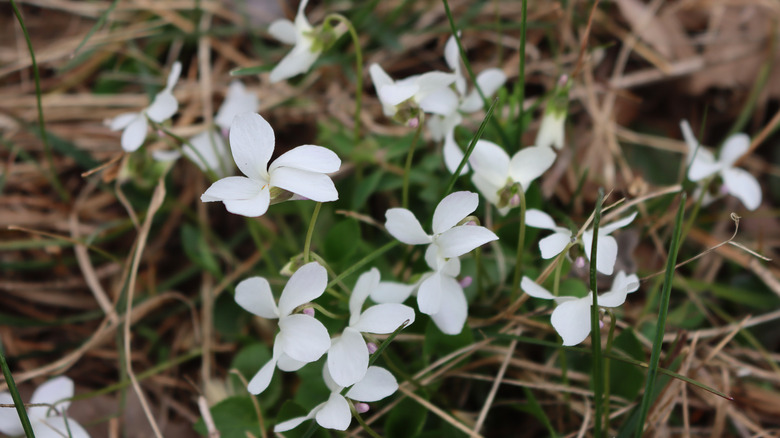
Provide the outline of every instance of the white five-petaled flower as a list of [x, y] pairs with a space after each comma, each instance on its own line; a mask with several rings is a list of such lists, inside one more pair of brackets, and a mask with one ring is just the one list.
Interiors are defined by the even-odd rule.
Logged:
[[143, 143], [146, 138], [148, 126], [147, 118], [157, 123], [161, 123], [174, 115], [178, 109], [178, 103], [176, 99], [173, 95], [172, 90], [178, 80], [181, 73], [181, 65], [178, 61], [173, 64], [167, 80], [166, 87], [156, 95], [151, 105], [140, 112], [136, 113], [123, 113], [111, 120], [110, 125], [110, 129], [114, 131], [123, 130], [121, 138], [121, 144], [124, 150], [128, 152], [132, 152], [138, 149]]
[[[593, 292], [589, 292], [587, 296], [580, 298], [569, 296], [555, 296], [546, 289], [527, 277], [522, 277], [521, 288], [529, 295], [536, 298], [554, 300], [557, 305], [551, 316], [551, 323], [563, 340], [563, 345], [568, 346], [576, 345], [586, 339], [591, 330], [591, 307], [593, 300]], [[634, 274], [628, 276], [621, 270], [615, 277], [610, 291], [598, 296], [597, 301], [599, 306], [612, 308], [620, 306], [625, 302], [627, 294], [639, 289], [639, 278]]]
[[311, 316], [300, 313], [293, 313], [298, 307], [320, 297], [327, 286], [327, 272], [318, 262], [311, 262], [298, 269], [289, 279], [280, 296], [278, 306], [275, 302], [268, 281], [261, 277], [252, 277], [244, 280], [236, 286], [235, 300], [243, 308], [253, 314], [268, 319], [279, 319], [279, 332], [275, 338], [272, 359], [259, 370], [248, 384], [248, 391], [253, 394], [259, 394], [267, 388], [272, 378], [274, 369], [278, 366], [282, 371], [296, 371], [306, 364], [317, 360], [330, 348], [331, 342], [327, 331], [323, 324]]
[[274, 432], [283, 432], [293, 429], [305, 421], [313, 418], [321, 427], [338, 430], [347, 430], [351, 421], [351, 412], [348, 399], [363, 402], [373, 402], [378, 401], [394, 393], [398, 388], [397, 381], [391, 373], [382, 367], [370, 366], [361, 381], [355, 383], [343, 397], [340, 392], [345, 389], [333, 380], [326, 364], [323, 369], [323, 377], [327, 386], [331, 391], [328, 400], [316, 406], [308, 415], [287, 420], [277, 424], [274, 428]]
[[271, 200], [279, 196], [279, 192], [271, 190], [277, 188], [305, 198], [320, 202], [334, 201], [338, 199], [338, 193], [328, 174], [338, 170], [341, 162], [335, 153], [321, 146], [309, 145], [299, 146], [281, 155], [268, 166], [273, 151], [275, 141], [273, 129], [263, 117], [254, 113], [245, 113], [235, 116], [230, 129], [230, 143], [233, 157], [238, 167], [246, 176], [233, 176], [218, 180], [200, 197], [203, 202], [223, 201], [229, 212], [252, 217], [266, 213]]
[[324, 47], [320, 44], [316, 46], [312, 28], [304, 13], [309, 0], [301, 0], [294, 22], [284, 19], [274, 21], [268, 29], [269, 33], [278, 40], [286, 44], [294, 45], [293, 49], [281, 60], [271, 72], [270, 77], [271, 82], [278, 82], [308, 71], [317, 59]]
[[504, 215], [513, 207], [517, 205], [513, 199], [515, 195], [515, 185], [519, 183], [523, 192], [527, 190], [530, 184], [552, 166], [556, 156], [555, 152], [551, 148], [544, 146], [532, 146], [521, 149], [511, 159], [503, 148], [492, 142], [485, 140], [479, 140], [476, 145], [469, 161], [474, 171], [472, 181], [480, 192], [489, 202], [497, 207], [500, 213]]
[[685, 141], [688, 147], [687, 161], [689, 165], [688, 178], [692, 181], [696, 182], [711, 176], [717, 173], [721, 176], [726, 192], [738, 198], [748, 210], [755, 210], [761, 204], [762, 194], [760, 185], [754, 176], [742, 169], [734, 167], [735, 162], [749, 150], [750, 138], [744, 133], [735, 134], [727, 138], [720, 152], [719, 158], [716, 160], [713, 153], [701, 146], [694, 135], [688, 122], [684, 120], [680, 123]]
[[410, 324], [414, 321], [414, 310], [410, 307], [402, 304], [390, 303], [374, 305], [362, 311], [363, 304], [373, 290], [377, 289], [380, 282], [380, 273], [375, 267], [360, 276], [350, 297], [349, 303], [350, 313], [349, 326], [345, 328], [341, 336], [333, 339], [328, 355], [327, 361], [332, 378], [339, 386], [346, 387], [354, 384], [364, 378], [369, 362], [369, 351], [362, 333], [383, 334], [388, 334], [393, 332], [405, 323]]
[[429, 244], [425, 254], [425, 260], [434, 272], [422, 278], [417, 291], [417, 300], [420, 311], [431, 316], [443, 332], [450, 334], [459, 333], [465, 321], [467, 303], [462, 288], [455, 278], [460, 273], [460, 261], [456, 258], [484, 244], [499, 239], [496, 235], [485, 227], [467, 224], [458, 225], [477, 208], [479, 200], [478, 195], [471, 192], [464, 191], [453, 193], [444, 198], [435, 209], [432, 222], [433, 234], [429, 236], [423, 229], [419, 222], [409, 210], [398, 208], [389, 209], [386, 213], [386, 228], [391, 235], [403, 243], [414, 245]]
[[[539, 245], [543, 259], [550, 259], [561, 253], [572, 241], [572, 231], [564, 227], [557, 226], [552, 218], [548, 214], [536, 209], [529, 209], [526, 213], [526, 226], [554, 231], [554, 233], [540, 240]], [[596, 267], [598, 272], [608, 275], [612, 275], [617, 257], [618, 247], [616, 239], [610, 235], [614, 231], [624, 227], [633, 221], [637, 214], [636, 212], [626, 217], [600, 227], [597, 244]], [[582, 233], [582, 244], [585, 255], [589, 260], [594, 233], [591, 228]]]
[[[378, 64], [372, 64], [369, 68], [371, 78], [378, 96], [383, 106], [384, 114], [388, 117], [394, 117], [401, 110], [404, 123], [417, 117], [417, 107], [424, 112], [445, 115], [451, 112], [453, 106], [457, 107], [457, 97], [453, 94], [450, 99], [443, 99], [434, 93], [440, 90], [446, 88], [456, 80], [456, 74], [435, 71], [409, 77], [395, 82]], [[405, 112], [405, 103], [409, 105], [409, 113]]]
[[[70, 400], [74, 394], [74, 382], [66, 376], [60, 376], [44, 383], [35, 390], [29, 404], [40, 404], [48, 406], [27, 407], [26, 411], [35, 436], [39, 438], [59, 438], [68, 436], [74, 438], [89, 438], [89, 435], [81, 425], [71, 418], [66, 418], [65, 414], [70, 404]], [[24, 435], [24, 432], [16, 410], [12, 408], [0, 408], [0, 433], [10, 436]], [[0, 397], [0, 404], [14, 404], [13, 400], [9, 392], [1, 392]]]
[[[459, 51], [455, 37], [451, 35], [445, 46], [444, 56], [448, 66], [452, 69], [455, 76], [454, 89], [447, 87], [439, 89], [429, 96], [429, 100], [437, 100], [444, 103], [443, 107], [448, 108], [448, 112], [444, 114], [435, 114], [427, 123], [432, 136], [435, 141], [444, 140], [443, 153], [446, 166], [450, 172], [454, 173], [464, 156], [454, 137], [455, 128], [462, 122], [461, 113], [474, 113], [483, 107], [483, 101], [476, 87], [467, 93], [466, 86], [466, 79], [462, 72]], [[499, 68], [491, 68], [481, 72], [476, 77], [477, 84], [487, 98], [492, 96], [506, 81], [506, 75]], [[465, 174], [468, 170], [467, 164], [460, 174]]]

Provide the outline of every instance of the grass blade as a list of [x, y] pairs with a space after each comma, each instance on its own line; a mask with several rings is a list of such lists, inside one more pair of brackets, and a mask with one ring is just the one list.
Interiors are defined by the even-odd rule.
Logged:
[[488, 121], [491, 117], [496, 106], [498, 99], [494, 99], [476, 133], [472, 138], [470, 143], [464, 155], [464, 157], [456, 170], [452, 175], [444, 193], [442, 198], [447, 196], [452, 190], [456, 181], [460, 175], [475, 147], [477, 142], [481, 137], [487, 125]]
[[34, 434], [24, 405], [14, 381], [12, 374], [8, 365], [1, 347], [0, 348], [0, 363], [6, 384], [8, 385], [8, 389], [14, 402], [17, 412], [22, 424], [26, 437], [30, 438], [34, 438]]
[[602, 430], [603, 409], [604, 371], [602, 357], [600, 333], [597, 279], [597, 248], [602, 207], [603, 207], [604, 192], [603, 188], [599, 189], [594, 213], [593, 228], [593, 235], [592, 244], [590, 250], [590, 288], [592, 291], [591, 320], [591, 340], [593, 356], [592, 361], [592, 380], [593, 384], [595, 412], [594, 417], [594, 436], [599, 437], [603, 435]]

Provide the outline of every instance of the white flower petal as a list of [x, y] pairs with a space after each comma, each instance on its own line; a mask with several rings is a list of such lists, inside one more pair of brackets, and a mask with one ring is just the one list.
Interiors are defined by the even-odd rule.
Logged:
[[215, 172], [219, 176], [223, 177], [227, 176], [225, 172], [230, 172], [233, 168], [233, 162], [228, 148], [222, 136], [212, 129], [209, 129], [190, 139], [188, 144], [183, 145], [183, 154], [202, 170], [210, 170]]
[[318, 424], [325, 428], [339, 430], [347, 430], [351, 421], [351, 414], [348, 402], [344, 397], [337, 393], [331, 393], [329, 399], [316, 414], [315, 418]]
[[479, 140], [475, 147], [469, 160], [474, 172], [501, 188], [505, 185], [509, 173], [510, 159], [505, 150], [495, 143], [485, 140]]
[[409, 82], [399, 82], [385, 85], [377, 89], [378, 96], [382, 103], [389, 105], [396, 106], [403, 102], [412, 98], [419, 89], [419, 88], [416, 84]]
[[327, 285], [327, 272], [325, 268], [317, 262], [310, 262], [298, 269], [290, 278], [284, 288], [279, 300], [278, 308], [281, 316], [290, 315], [297, 307], [310, 302], [322, 295]]
[[297, 371], [307, 364], [309, 362], [304, 362], [293, 359], [284, 353], [280, 353], [279, 357], [276, 365], [279, 370], [286, 372], [293, 372]]
[[478, 206], [479, 198], [477, 194], [469, 191], [461, 191], [452, 193], [441, 200], [435, 209], [432, 222], [432, 226], [434, 234], [440, 234], [456, 226], [459, 222], [475, 211]]
[[555, 223], [552, 217], [546, 213], [540, 210], [536, 209], [527, 209], [525, 219], [526, 225], [531, 227], [545, 229], [557, 231], [559, 227]]
[[[444, 136], [443, 153], [445, 164], [450, 173], [454, 173], [457, 169], [465, 155], [461, 150], [454, 138], [454, 130], [451, 130]], [[460, 175], [467, 174], [470, 168], [467, 162], [461, 171]]]
[[305, 15], [305, 10], [309, 1], [310, 0], [301, 0], [298, 7], [297, 13], [295, 19], [295, 24], [296, 30], [301, 33], [312, 29]]
[[[66, 411], [70, 404], [70, 400], [74, 394], [74, 384], [72, 380], [64, 375], [59, 377], [49, 380], [38, 387], [34, 392], [30, 400], [30, 404], [45, 404], [54, 405], [56, 402], [56, 407], [58, 411], [62, 412]], [[28, 413], [33, 417], [44, 418], [49, 408], [47, 405], [40, 407], [36, 407], [28, 408]], [[39, 414], [35, 411], [42, 412]]]
[[341, 387], [349, 387], [364, 378], [369, 362], [369, 352], [365, 341], [359, 331], [349, 327], [347, 327], [339, 338], [334, 339], [328, 352], [327, 362], [331, 378]]
[[616, 230], [624, 227], [631, 223], [635, 218], [637, 216], [637, 212], [635, 212], [630, 215], [623, 218], [605, 225], [599, 228], [599, 235], [605, 235], [610, 234]]
[[471, 225], [461, 225], [448, 230], [437, 237], [436, 243], [440, 248], [441, 255], [446, 258], [457, 257], [467, 253], [491, 241], [498, 240], [498, 236], [494, 233], [486, 228], [481, 226]]
[[380, 274], [378, 268], [372, 268], [372, 269], [360, 275], [351, 294], [349, 299], [350, 319], [349, 324], [352, 325], [360, 319], [362, 308], [366, 300], [373, 290], [377, 288], [380, 282]]
[[543, 146], [533, 146], [522, 149], [513, 156], [510, 162], [509, 170], [509, 174], [513, 181], [520, 183], [524, 191], [527, 190], [531, 182], [540, 176], [551, 167], [556, 157], [556, 153], [551, 148]]
[[[476, 79], [479, 86], [486, 98], [490, 97], [506, 82], [506, 75], [499, 69], [493, 68], [484, 71], [479, 74]], [[462, 102], [460, 106], [460, 110], [467, 113], [472, 113], [484, 107], [484, 101], [475, 87], [466, 97]]]
[[421, 75], [416, 78], [415, 83], [417, 86], [417, 90], [414, 96], [416, 102], [420, 103], [428, 97], [432, 93], [448, 86], [454, 82], [457, 78], [456, 74], [433, 71]]
[[267, 166], [273, 152], [275, 144], [274, 131], [268, 122], [261, 116], [255, 113], [243, 113], [235, 116], [231, 125], [229, 136], [231, 150], [235, 162], [239, 169], [249, 178], [260, 181], [267, 181]]
[[719, 154], [719, 160], [724, 169], [726, 168], [733, 167], [733, 164], [743, 155], [749, 150], [750, 144], [750, 137], [743, 133], [737, 133], [727, 138]]
[[456, 71], [460, 70], [460, 55], [456, 40], [454, 35], [447, 39], [445, 46], [444, 53], [444, 57], [447, 64], [451, 70]]
[[420, 312], [430, 315], [436, 314], [440, 310], [443, 297], [442, 284], [444, 276], [440, 272], [435, 272], [420, 283], [417, 295], [417, 301]]
[[[617, 242], [614, 237], [607, 235], [600, 235], [598, 240], [597, 249], [597, 254], [596, 267], [597, 271], [610, 276], [613, 272], [617, 256], [618, 248]], [[586, 253], [590, 253], [590, 247], [586, 247]]]
[[688, 170], [688, 178], [692, 181], [698, 181], [711, 175], [720, 170], [721, 164], [716, 161], [713, 154], [705, 148], [700, 146], [697, 150]]
[[152, 120], [158, 123], [160, 123], [168, 119], [174, 115], [178, 109], [178, 103], [176, 99], [170, 91], [165, 91], [165, 90], [156, 95], [152, 103], [145, 111], [146, 115]]
[[274, 68], [271, 72], [269, 78], [272, 83], [278, 82], [306, 72], [310, 69], [319, 56], [320, 52], [312, 52], [310, 43], [305, 37], [298, 41], [292, 51], [285, 56]]
[[760, 206], [762, 198], [761, 188], [755, 177], [745, 170], [737, 168], [730, 168], [722, 172], [723, 181], [728, 193], [738, 198], [748, 210], [754, 210]]
[[117, 116], [110, 121], [109, 128], [113, 131], [124, 129], [139, 117], [143, 117], [142, 113], [124, 113]]
[[562, 230], [544, 238], [539, 241], [539, 246], [543, 259], [549, 259], [554, 257], [561, 253], [571, 242], [571, 231], [567, 230]]
[[61, 416], [52, 416], [32, 423], [33, 431], [36, 438], [60, 438], [64, 437], [75, 438], [89, 438], [90, 436], [82, 426], [76, 420], [69, 418], [65, 423], [65, 417]]
[[457, 109], [458, 105], [458, 97], [452, 89], [448, 87], [442, 87], [428, 93], [424, 98], [419, 101], [420, 108], [425, 112], [444, 116], [448, 115]]
[[124, 130], [121, 137], [121, 147], [127, 152], [133, 152], [139, 148], [146, 139], [148, 124], [146, 117], [143, 115], [139, 115], [139, 117], [132, 121]]
[[393, 394], [398, 388], [398, 384], [394, 376], [386, 369], [376, 366], [370, 366], [363, 379], [357, 383], [346, 393], [346, 397], [361, 402], [375, 402]]
[[543, 116], [541, 124], [535, 140], [535, 145], [538, 147], [553, 147], [558, 150], [562, 149], [564, 144], [565, 112], [558, 113], [548, 109]]
[[[495, 174], [487, 173], [489, 174], [479, 173], [475, 172], [472, 176], [472, 182], [480, 193], [490, 204], [497, 205], [500, 200], [499, 192], [504, 186], [505, 181], [497, 185], [494, 176]], [[502, 215], [506, 214], [506, 210], [500, 214], [502, 214]]]
[[259, 107], [259, 100], [256, 94], [247, 90], [243, 83], [237, 80], [233, 80], [229, 86], [225, 100], [219, 109], [215, 117], [214, 121], [218, 126], [224, 130], [228, 130], [235, 116], [242, 113], [256, 113]]
[[415, 316], [414, 310], [410, 307], [402, 304], [388, 303], [383, 304], [378, 304], [368, 308], [360, 317], [360, 319], [351, 327], [363, 333], [382, 334], [388, 334], [393, 332], [400, 327], [407, 321], [409, 325], [414, 322]]
[[253, 314], [268, 319], [275, 319], [279, 317], [279, 311], [276, 305], [269, 283], [265, 278], [259, 277], [250, 277], [242, 281], [236, 286], [235, 295], [235, 302], [244, 309]]
[[634, 278], [628, 278], [622, 270], [616, 276], [611, 287], [610, 291], [598, 296], [598, 302], [599, 306], [612, 308], [620, 306], [625, 302], [627, 294], [634, 291], [638, 288], [638, 278], [634, 275], [630, 276]]
[[391, 282], [380, 282], [377, 288], [372, 291], [370, 295], [372, 300], [377, 303], [403, 303], [411, 294], [414, 290], [415, 286], [401, 283]]
[[201, 202], [211, 202], [229, 200], [241, 200], [252, 199], [258, 196], [263, 191], [267, 192], [268, 190], [263, 188], [263, 185], [259, 182], [245, 177], [234, 176], [221, 179], [212, 184], [201, 197]]
[[443, 295], [438, 312], [431, 315], [432, 320], [441, 331], [446, 334], [453, 335], [459, 334], [462, 330], [467, 318], [468, 308], [468, 304], [462, 288], [458, 282], [453, 278], [448, 276], [442, 276], [441, 280], [441, 284]]
[[166, 81], [166, 86], [164, 91], [171, 92], [171, 91], [179, 79], [182, 70], [182, 66], [180, 62], [176, 61], [172, 66], [171, 71], [170, 71]]
[[325, 404], [323, 403], [316, 407], [306, 416], [297, 417], [278, 423], [274, 428], [274, 432], [285, 432], [293, 429], [301, 424], [305, 421], [312, 419], [321, 408]]
[[419, 222], [410, 210], [402, 208], [391, 208], [386, 211], [386, 221], [385, 226], [388, 232], [399, 241], [411, 245], [426, 244], [432, 242], [432, 237], [426, 234], [423, 230]]
[[369, 70], [370, 76], [373, 83], [378, 96], [380, 88], [390, 85], [394, 83], [393, 79], [377, 64], [375, 63], [370, 65]]
[[303, 145], [294, 148], [280, 156], [269, 165], [269, 172], [280, 167], [288, 167], [311, 172], [324, 173], [330, 173], [338, 171], [341, 165], [341, 161], [337, 155], [331, 150], [321, 146], [311, 145]]
[[263, 215], [267, 210], [270, 203], [270, 192], [266, 189], [262, 189], [255, 197], [247, 199], [223, 200], [224, 205], [228, 211], [234, 214], [242, 215], [248, 217], [257, 217]]
[[[0, 408], [0, 433], [11, 436], [22, 435], [24, 431], [16, 409], [10, 408]], [[12, 396], [7, 392], [0, 392], [0, 404], [14, 404]]]
[[262, 393], [268, 386], [273, 376], [274, 369], [276, 368], [276, 359], [271, 359], [258, 371], [248, 383], [247, 390], [252, 394], [256, 395]]
[[692, 130], [690, 125], [687, 120], [681, 120], [680, 125], [684, 140], [686, 144], [688, 149], [687, 158], [687, 162], [690, 164], [694, 152], [700, 145], [697, 139]]
[[291, 167], [280, 167], [273, 170], [270, 176], [270, 182], [272, 186], [284, 189], [305, 198], [319, 202], [328, 202], [338, 200], [338, 192], [333, 182], [329, 176], [325, 174], [296, 169]]
[[551, 300], [555, 299], [556, 297], [542, 286], [536, 283], [528, 277], [523, 276], [521, 283], [521, 289], [527, 294], [535, 298]]
[[591, 327], [590, 310], [592, 297], [589, 295], [584, 298], [568, 301], [561, 304], [556, 307], [551, 316], [551, 323], [563, 340], [563, 346], [571, 346], [579, 344], [589, 335]]
[[275, 21], [269, 26], [268, 31], [274, 38], [288, 45], [294, 45], [297, 40], [297, 32], [295, 26], [292, 21], [285, 19], [280, 19]]
[[294, 314], [280, 319], [279, 322], [280, 331], [276, 338], [276, 342], [280, 342], [281, 348], [288, 356], [295, 360], [303, 362], [313, 362], [319, 359], [330, 347], [330, 338], [325, 327], [321, 322], [310, 316], [302, 314]]

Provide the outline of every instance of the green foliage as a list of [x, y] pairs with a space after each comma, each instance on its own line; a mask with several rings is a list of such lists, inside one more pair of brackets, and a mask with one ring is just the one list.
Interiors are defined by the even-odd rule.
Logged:
[[[428, 416], [428, 410], [424, 408], [417, 402], [408, 398], [406, 398], [401, 401], [390, 411], [384, 425], [386, 438], [411, 438], [418, 437], [423, 430]], [[428, 401], [428, 398], [423, 390], [421, 396]]]
[[[216, 429], [220, 432], [221, 437], [226, 438], [246, 438], [248, 432], [255, 436], [260, 436], [259, 420], [250, 396], [234, 396], [221, 401], [212, 407], [210, 410]], [[207, 430], [204, 422], [201, 418], [194, 426], [195, 430], [203, 436], [207, 436]]]

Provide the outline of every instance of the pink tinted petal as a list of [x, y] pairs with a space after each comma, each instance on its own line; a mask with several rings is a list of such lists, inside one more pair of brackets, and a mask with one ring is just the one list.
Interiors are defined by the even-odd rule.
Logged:
[[459, 284], [454, 278], [446, 276], [442, 276], [441, 285], [443, 292], [443, 297], [440, 304], [440, 308], [438, 312], [430, 316], [438, 328], [444, 333], [450, 335], [454, 335], [459, 334], [462, 330], [467, 318], [468, 306], [463, 290]]
[[720, 152], [719, 161], [724, 168], [732, 167], [737, 160], [749, 150], [750, 142], [750, 137], [742, 132], [728, 137]]
[[275, 319], [279, 317], [279, 312], [273, 297], [269, 283], [265, 278], [259, 277], [251, 277], [242, 281], [236, 286], [235, 297], [235, 302], [244, 309], [251, 313], [264, 318], [271, 319]]
[[155, 96], [155, 98], [151, 105], [145, 110], [146, 115], [152, 120], [158, 123], [160, 123], [168, 119], [174, 115], [178, 109], [178, 102], [171, 92], [167, 91], [163, 91]]
[[272, 359], [265, 364], [253, 377], [248, 383], [247, 390], [252, 394], [256, 395], [262, 393], [268, 386], [273, 376], [274, 369], [276, 368], [276, 360]]
[[378, 401], [394, 393], [398, 388], [398, 384], [394, 376], [386, 369], [376, 366], [370, 366], [363, 379], [357, 383], [347, 392], [346, 397], [356, 401], [369, 402], [373, 402]]
[[328, 352], [327, 362], [330, 375], [334, 382], [343, 387], [348, 387], [363, 379], [368, 367], [369, 359], [369, 352], [365, 341], [359, 331], [349, 327], [344, 330], [341, 337], [334, 339]]
[[132, 121], [124, 130], [121, 137], [121, 144], [123, 149], [127, 152], [133, 152], [139, 148], [146, 139], [148, 124], [146, 117], [143, 115], [139, 115], [139, 117]]
[[[10, 408], [0, 408], [0, 433], [11, 436], [22, 435], [24, 432], [22, 425], [17, 413], [16, 409]], [[7, 392], [2, 392], [0, 395], [0, 404], [14, 404], [12, 396]]]
[[338, 192], [329, 176], [322, 173], [311, 172], [290, 167], [280, 167], [274, 169], [270, 176], [270, 182], [272, 186], [281, 188], [293, 193], [318, 202], [328, 202], [338, 200]]
[[319, 359], [329, 348], [331, 343], [330, 338], [324, 325], [314, 318], [306, 315], [299, 314], [296, 314], [281, 318], [279, 322], [280, 332], [276, 339], [281, 345], [282, 351], [293, 359], [302, 362], [313, 362]]
[[533, 146], [522, 149], [512, 157], [510, 164], [509, 173], [514, 182], [519, 182], [522, 186], [524, 191], [526, 191], [531, 182], [540, 176], [551, 167], [556, 157], [556, 153], [550, 147], [542, 146]]
[[442, 286], [443, 278], [448, 278], [435, 271], [431, 276], [421, 282], [418, 291], [417, 301], [420, 312], [430, 315], [437, 313], [441, 307], [443, 296]]
[[362, 308], [365, 301], [371, 293], [374, 290], [378, 287], [380, 280], [380, 274], [378, 268], [374, 268], [360, 275], [349, 299], [350, 319], [349, 325], [351, 325], [357, 322], [360, 317]]
[[310, 145], [303, 145], [292, 149], [280, 156], [269, 165], [269, 172], [278, 167], [289, 167], [306, 171], [321, 173], [330, 173], [338, 171], [342, 162], [337, 155], [332, 151], [322, 146]]
[[245, 177], [233, 176], [221, 179], [212, 184], [201, 197], [201, 202], [210, 202], [230, 200], [252, 199], [258, 196], [262, 191], [269, 192], [262, 183]]
[[433, 233], [438, 234], [442, 233], [456, 226], [462, 220], [477, 209], [479, 198], [476, 193], [465, 191], [461, 191], [452, 193], [441, 200], [434, 212], [432, 223]]
[[521, 281], [521, 289], [527, 294], [535, 298], [551, 300], [556, 298], [555, 296], [543, 287], [535, 282], [529, 278], [524, 276]]
[[551, 318], [551, 323], [560, 336], [562, 337], [564, 346], [571, 346], [579, 344], [586, 339], [590, 332], [591, 327], [590, 314], [591, 298], [589, 294], [587, 297], [565, 302], [557, 306], [553, 312]]
[[407, 325], [413, 323], [415, 318], [414, 310], [410, 307], [402, 304], [387, 303], [385, 304], [380, 304], [370, 307], [362, 314], [360, 318], [352, 327], [362, 333], [383, 334], [388, 334], [393, 332], [408, 321]]
[[414, 245], [431, 243], [432, 238], [423, 231], [422, 227], [417, 219], [409, 210], [401, 208], [392, 208], [386, 211], [386, 221], [385, 226], [388, 232], [399, 241], [407, 244]]
[[571, 242], [571, 231], [565, 230], [553, 234], [544, 238], [539, 241], [539, 246], [543, 259], [549, 259], [554, 257], [561, 253]]
[[318, 424], [323, 427], [329, 429], [342, 430], [346, 430], [349, 426], [351, 419], [351, 414], [348, 402], [344, 397], [337, 393], [332, 393], [327, 401], [316, 414], [315, 418]]
[[451, 229], [443, 233], [436, 239], [436, 243], [440, 248], [441, 255], [446, 258], [458, 257], [471, 251], [491, 241], [498, 240], [498, 237], [493, 232], [482, 226], [468, 225], [462, 225]]
[[255, 113], [243, 113], [235, 116], [231, 124], [229, 136], [232, 154], [238, 168], [249, 178], [260, 181], [267, 181], [267, 166], [273, 152], [275, 144], [275, 137], [272, 127], [263, 117]]
[[737, 168], [723, 170], [722, 175], [724, 183], [728, 192], [739, 199], [748, 210], [755, 210], [760, 206], [762, 198], [761, 188], [756, 178], [747, 171]]
[[414, 289], [414, 285], [409, 285], [393, 282], [380, 282], [378, 286], [370, 295], [373, 301], [379, 303], [402, 303], [410, 296]]
[[285, 19], [280, 19], [275, 21], [269, 26], [268, 31], [274, 38], [288, 45], [294, 45], [297, 40], [297, 32], [292, 21]]
[[290, 315], [296, 307], [310, 302], [322, 295], [327, 285], [327, 271], [323, 266], [316, 262], [310, 262], [300, 268], [291, 276], [283, 290], [279, 302], [279, 314], [283, 316]]

